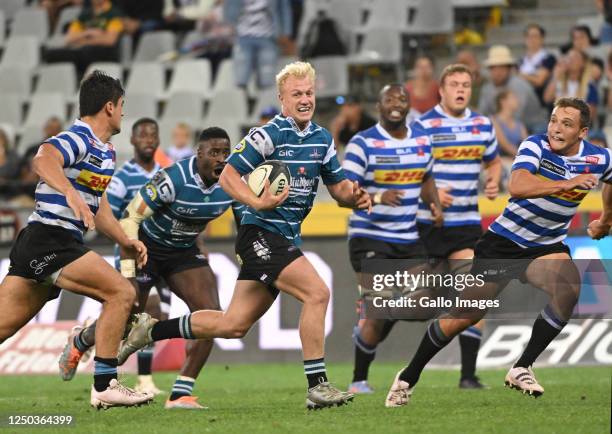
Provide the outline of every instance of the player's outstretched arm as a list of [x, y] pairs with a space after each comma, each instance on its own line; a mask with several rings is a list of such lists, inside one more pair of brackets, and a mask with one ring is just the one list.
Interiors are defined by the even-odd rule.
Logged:
[[588, 225], [587, 231], [590, 237], [597, 240], [601, 239], [608, 235], [612, 226], [612, 185], [605, 183], [602, 190], [603, 207], [603, 211], [599, 219], [595, 220]]
[[72, 185], [63, 172], [64, 158], [59, 150], [49, 143], [44, 143], [40, 147], [36, 155], [33, 160], [33, 166], [34, 170], [37, 174], [45, 183], [65, 196], [68, 206], [72, 209], [77, 220], [82, 220], [85, 226], [90, 230], [95, 227], [94, 216], [85, 201]]
[[289, 195], [289, 186], [285, 187], [282, 193], [278, 195], [273, 195], [269, 189], [269, 182], [267, 181], [261, 196], [257, 197], [243, 181], [241, 176], [237, 170], [230, 164], [226, 164], [219, 178], [219, 183], [224, 191], [234, 199], [249, 206], [258, 211], [263, 211], [273, 209], [283, 203]]
[[582, 174], [568, 180], [563, 180], [553, 181], [542, 179], [531, 173], [525, 169], [517, 169], [512, 171], [508, 187], [508, 191], [513, 198], [522, 199], [537, 198], [572, 190], [577, 188], [587, 190], [589, 190], [596, 186], [598, 182], [597, 178], [591, 174]]
[[372, 206], [372, 202], [370, 196], [365, 189], [359, 186], [358, 182], [345, 179], [334, 184], [328, 184], [327, 187], [329, 192], [333, 199], [337, 201], [340, 206], [364, 210], [371, 212]]
[[141, 267], [146, 263], [147, 257], [147, 250], [143, 243], [138, 240], [137, 237], [133, 238], [129, 237], [123, 229], [119, 221], [115, 218], [105, 193], [102, 197], [98, 211], [95, 217], [95, 221], [98, 229], [107, 236], [117, 243], [126, 255], [136, 260], [139, 267]]

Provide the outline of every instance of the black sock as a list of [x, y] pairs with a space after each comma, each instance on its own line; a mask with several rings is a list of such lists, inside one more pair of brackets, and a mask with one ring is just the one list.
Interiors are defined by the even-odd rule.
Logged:
[[461, 380], [466, 379], [471, 379], [475, 378], [476, 364], [478, 352], [480, 346], [482, 335], [481, 331], [477, 328], [472, 326], [465, 330], [459, 335], [459, 339], [461, 354]]
[[111, 380], [117, 378], [117, 369], [118, 363], [117, 358], [103, 358], [96, 356], [94, 359], [94, 387], [96, 391], [101, 392], [107, 389]]
[[535, 321], [532, 329], [532, 333], [529, 341], [523, 353], [514, 366], [527, 368], [533, 364], [537, 358], [560, 332], [567, 323], [561, 319], [554, 312], [548, 304]]
[[403, 381], [407, 382], [411, 388], [415, 386], [419, 378], [422, 371], [428, 362], [443, 348], [453, 339], [447, 338], [441, 331], [438, 320], [434, 320], [429, 326], [411, 362], [402, 372], [399, 378]]
[[158, 322], [155, 324], [151, 330], [151, 338], [155, 341], [174, 338], [178, 338], [182, 337], [186, 339], [195, 339], [192, 333], [191, 326], [191, 313], [180, 317]]
[[151, 375], [152, 369], [151, 370], [154, 353], [154, 345], [153, 343], [140, 350], [137, 354], [138, 375]]
[[353, 339], [355, 346], [355, 360], [353, 377], [352, 382], [363, 381], [367, 380], [368, 377], [369, 367], [376, 355], [376, 345], [373, 346], [368, 344], [363, 341], [360, 335], [360, 330], [359, 326], [354, 326]]
[[304, 360], [304, 370], [307, 377], [308, 385], [309, 389], [314, 387], [323, 382], [327, 382], [326, 369], [325, 365], [324, 358], [319, 358], [321, 359]]

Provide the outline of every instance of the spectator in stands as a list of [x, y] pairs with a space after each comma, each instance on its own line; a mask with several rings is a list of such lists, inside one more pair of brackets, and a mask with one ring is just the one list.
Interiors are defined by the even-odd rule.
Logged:
[[0, 184], [4, 184], [5, 182], [14, 180], [17, 174], [18, 168], [19, 158], [16, 152], [12, 149], [8, 134], [2, 129], [0, 129]]
[[599, 40], [601, 44], [612, 44], [612, 0], [597, 0], [598, 11], [599, 10], [603, 16], [604, 20], [600, 31]]
[[546, 88], [544, 94], [544, 101], [548, 103], [552, 103], [557, 99], [561, 97], [576, 97], [584, 99], [591, 109], [591, 119], [596, 119], [598, 100], [597, 90], [592, 80], [589, 57], [584, 51], [573, 48], [560, 58], [555, 67], [553, 76]]
[[225, 20], [234, 26], [236, 37], [233, 49], [235, 84], [245, 90], [252, 73], [256, 73], [258, 89], [263, 89], [274, 85], [279, 53], [279, 48], [284, 50], [292, 44], [290, 38], [292, 29], [291, 18], [291, 11], [289, 0], [225, 0], [224, 7]]
[[38, 146], [28, 149], [22, 157], [19, 163], [18, 177], [19, 181], [19, 185], [18, 198], [13, 200], [20, 205], [26, 207], [33, 207], [35, 203], [34, 201], [35, 191], [39, 178], [33, 167], [33, 160], [38, 151]]
[[473, 78], [472, 83], [472, 93], [469, 106], [473, 109], [477, 109], [478, 105], [481, 89], [485, 82], [486, 81], [481, 72], [481, 66], [474, 52], [468, 49], [465, 49], [458, 52], [455, 61], [457, 63], [466, 65], [470, 70]]
[[329, 129], [337, 146], [344, 147], [357, 132], [362, 131], [371, 127], [377, 123], [377, 120], [370, 116], [366, 111], [357, 97], [353, 96], [349, 96], [345, 98], [340, 97], [337, 100], [340, 105], [340, 109], [337, 115], [332, 119]]
[[164, 25], [166, 29], [178, 32], [189, 32], [196, 28], [197, 21], [206, 15], [215, 0], [165, 0], [165, 6], [163, 12]]
[[594, 144], [603, 148], [607, 148], [609, 147], [606, 135], [603, 131], [599, 130], [600, 131], [589, 131], [589, 135], [587, 139], [590, 142]]
[[591, 54], [591, 47], [597, 44], [597, 41], [592, 35], [590, 27], [583, 25], [577, 25], [571, 28], [570, 35], [570, 41], [561, 48], [562, 53], [567, 53], [571, 49], [577, 49], [583, 51], [588, 54]]
[[496, 111], [495, 115], [491, 117], [495, 130], [497, 139], [500, 146], [501, 153], [505, 156], [514, 157], [520, 144], [528, 135], [525, 125], [518, 119], [517, 114], [519, 107], [519, 101], [515, 94], [509, 90], [503, 90], [497, 94], [495, 101], [496, 103]]
[[612, 112], [612, 47], [608, 54], [606, 71], [605, 75], [606, 75], [605, 79], [606, 81], [605, 85], [606, 91], [607, 111]]
[[423, 55], [416, 58], [411, 79], [407, 81], [405, 86], [407, 91], [410, 96], [410, 104], [413, 117], [418, 117], [432, 109], [440, 101], [439, 86], [434, 74], [434, 64], [433, 59], [425, 55]]
[[259, 115], [258, 126], [262, 126], [264, 125], [274, 118], [279, 112], [278, 108], [275, 106], [269, 106], [267, 107], [266, 107], [261, 111]]
[[119, 37], [123, 29], [122, 15], [118, 9], [114, 7], [110, 0], [91, 0], [91, 7], [85, 7], [77, 19], [70, 24], [65, 40], [66, 47], [47, 49], [43, 58], [48, 62], [74, 62], [81, 77], [89, 64], [95, 61], [106, 61], [115, 62], [119, 61]]
[[605, 65], [603, 59], [596, 57], [592, 57], [590, 60], [590, 66], [591, 80], [597, 92], [598, 103], [596, 108], [597, 110], [597, 117], [593, 119], [591, 128], [599, 128], [604, 127], [607, 113], [607, 91], [608, 83], [605, 74]]
[[541, 103], [544, 105], [543, 94], [545, 87], [551, 76], [556, 62], [556, 58], [544, 48], [544, 41], [546, 34], [546, 30], [537, 23], [528, 24], [524, 32], [525, 39], [526, 53], [519, 63], [519, 68], [520, 76], [529, 82], [533, 87]]
[[497, 93], [505, 89], [511, 90], [519, 100], [518, 118], [527, 126], [529, 132], [539, 132], [546, 128], [546, 114], [543, 109], [532, 86], [524, 79], [514, 72], [515, 61], [509, 48], [503, 45], [496, 45], [489, 49], [485, 65], [489, 69], [490, 81], [483, 85], [479, 101], [479, 111], [483, 114], [491, 117], [495, 112], [495, 101]]
[[57, 135], [63, 131], [63, 127], [62, 122], [57, 116], [51, 116], [45, 123], [42, 129], [42, 134], [39, 140], [33, 143], [29, 144], [27, 149], [34, 148], [37, 150], [41, 143], [48, 138], [52, 137]]
[[165, 150], [167, 156], [174, 162], [190, 157], [194, 155], [194, 151], [192, 147], [193, 135], [191, 127], [187, 124], [183, 122], [177, 123], [172, 132], [172, 145]]
[[160, 30], [164, 25], [164, 22], [162, 14], [164, 9], [164, 0], [115, 0], [114, 4], [125, 14], [123, 18], [123, 31], [132, 36], [135, 42], [137, 42], [141, 34], [150, 31]]
[[[48, 15], [49, 21], [49, 28], [52, 33], [55, 29], [57, 22], [62, 10], [63, 9], [70, 6], [80, 6], [83, 4], [83, 0], [39, 0], [39, 5], [46, 10]], [[63, 32], [63, 29], [59, 29], [59, 30]]]

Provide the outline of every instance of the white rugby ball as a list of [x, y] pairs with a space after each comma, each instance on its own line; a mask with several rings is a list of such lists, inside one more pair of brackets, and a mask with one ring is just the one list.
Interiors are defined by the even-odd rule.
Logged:
[[247, 183], [253, 193], [259, 197], [263, 193], [266, 180], [270, 181], [270, 190], [273, 195], [277, 195], [281, 193], [285, 187], [289, 185], [291, 180], [291, 175], [285, 163], [277, 160], [269, 160], [262, 163], [253, 170], [248, 176]]

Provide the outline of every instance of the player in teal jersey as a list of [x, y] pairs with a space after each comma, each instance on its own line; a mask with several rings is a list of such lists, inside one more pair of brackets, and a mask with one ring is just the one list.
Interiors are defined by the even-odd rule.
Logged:
[[[205, 228], [207, 223], [221, 215], [233, 204], [233, 199], [223, 191], [217, 182], [230, 152], [230, 138], [223, 129], [213, 127], [203, 130], [199, 137], [196, 155], [159, 171], [147, 184], [143, 186], [126, 208], [126, 217], [120, 221], [129, 237], [140, 239], [148, 249], [148, 262], [135, 276], [139, 289], [139, 311], [146, 305], [149, 290], [161, 277], [167, 282], [171, 291], [183, 300], [192, 312], [203, 310], [216, 311], [220, 309], [215, 277], [205, 256], [201, 254], [196, 242], [197, 237]], [[195, 381], [212, 350], [213, 340], [209, 338], [188, 342], [186, 359], [165, 406], [171, 408], [203, 409], [192, 392]], [[122, 273], [129, 274], [134, 271], [134, 262], [129, 260], [121, 260]], [[139, 316], [138, 325], [153, 324], [157, 321], [148, 316]], [[239, 213], [240, 206], [234, 206], [234, 212]]]
[[[312, 207], [320, 176], [334, 199], [344, 206], [361, 209], [371, 209], [370, 197], [357, 183], [347, 180], [337, 160], [333, 140], [329, 132], [311, 121], [315, 107], [315, 71], [309, 63], [295, 62], [284, 67], [276, 77], [282, 113], [262, 127], [254, 129], [236, 146], [220, 179], [223, 189], [235, 199], [247, 205], [236, 240], [236, 251], [242, 266], [231, 303], [226, 312], [199, 311], [175, 320], [160, 322], [151, 327], [134, 327], [120, 351], [121, 359], [150, 342], [174, 337], [197, 338], [239, 338], [245, 335], [252, 325], [267, 311], [274, 301], [278, 289], [293, 296], [303, 303], [299, 326], [308, 386], [306, 403], [308, 408], [322, 408], [345, 404], [353, 399], [353, 394], [340, 391], [327, 381], [324, 357], [324, 320], [330, 296], [329, 290], [310, 262], [305, 258], [299, 248], [301, 241], [300, 226]], [[267, 159], [281, 160], [287, 164], [292, 177], [290, 187], [276, 197], [266, 188], [260, 197], [256, 196], [240, 178]]]

